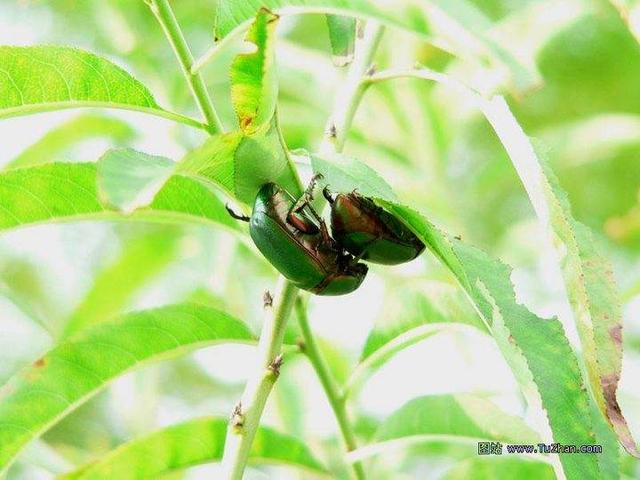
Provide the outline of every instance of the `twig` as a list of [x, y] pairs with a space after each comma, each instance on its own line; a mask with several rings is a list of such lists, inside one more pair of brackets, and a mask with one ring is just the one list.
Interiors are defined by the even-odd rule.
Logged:
[[[304, 342], [304, 346], [303, 350], [313, 367], [325, 392], [338, 424], [342, 439], [348, 453], [354, 451], [357, 447], [356, 437], [349, 420], [346, 408], [344, 396], [341, 395], [337, 384], [326, 363], [320, 351], [309, 324], [306, 307], [299, 297], [296, 306], [296, 311]], [[354, 461], [351, 465], [355, 478], [360, 480], [365, 478], [365, 473], [362, 463], [358, 461]]]
[[193, 57], [178, 23], [169, 3], [168, 0], [145, 0], [160, 24], [176, 55], [188, 84], [192, 92], [200, 110], [207, 123], [209, 132], [213, 134], [224, 130], [222, 123], [215, 109], [203, 80], [200, 74], [191, 72], [194, 61]]
[[258, 345], [258, 362], [255, 373], [250, 376], [240, 400], [234, 409], [231, 421], [227, 433], [222, 461], [224, 476], [225, 480], [241, 480], [257, 428], [268, 397], [277, 378], [282, 364], [282, 356], [281, 352], [286, 323], [294, 304], [298, 289], [281, 276], [279, 282], [278, 288], [275, 295], [265, 295], [264, 302], [265, 317]]

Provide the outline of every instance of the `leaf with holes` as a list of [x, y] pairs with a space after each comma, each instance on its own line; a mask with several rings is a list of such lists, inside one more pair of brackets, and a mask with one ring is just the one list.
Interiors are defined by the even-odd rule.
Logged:
[[275, 112], [278, 90], [275, 67], [274, 49], [275, 33], [278, 17], [266, 10], [262, 9], [258, 13], [245, 37], [246, 44], [252, 48], [252, 52], [239, 54], [232, 63], [230, 72], [231, 82], [231, 96], [241, 129], [249, 134], [270, 121]]
[[[441, 36], [440, 45], [446, 45], [463, 58], [470, 54], [482, 58], [488, 55], [495, 61], [505, 66], [511, 74], [511, 82], [517, 89], [527, 90], [539, 83], [540, 79], [532, 61], [522, 62], [488, 34], [491, 24], [488, 18], [469, 0], [440, 0], [400, 5], [392, 2], [357, 0], [230, 0], [221, 3], [216, 15], [216, 36], [223, 37], [252, 19], [261, 8], [268, 8], [276, 14], [299, 13], [313, 13], [336, 14], [376, 21], [414, 33], [430, 42]], [[430, 22], [415, 21], [420, 15], [426, 15]], [[442, 21], [443, 17], [447, 18], [448, 22]], [[456, 28], [451, 28], [451, 23], [455, 24]], [[461, 29], [466, 35], [460, 35]], [[431, 31], [431, 26], [438, 31]]]

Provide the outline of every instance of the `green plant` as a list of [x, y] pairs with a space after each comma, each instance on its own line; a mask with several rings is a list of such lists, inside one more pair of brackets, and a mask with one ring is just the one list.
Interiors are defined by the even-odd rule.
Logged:
[[[622, 306], [612, 269], [627, 291], [622, 297], [632, 312], [638, 291], [638, 220], [640, 102], [631, 87], [640, 79], [640, 60], [632, 22], [624, 23], [614, 8], [633, 9], [618, 2], [479, 2], [470, 0], [384, 3], [355, 0], [235, 0], [174, 2], [155, 0], [141, 2], [85, 0], [41, 6], [54, 21], [42, 46], [0, 46], [0, 128], [25, 115], [86, 107], [96, 111], [69, 118], [5, 163], [0, 178], [0, 295], [3, 303], [0, 414], [0, 471], [10, 478], [33, 478], [39, 473], [66, 479], [188, 477], [187, 467], [216, 463], [220, 469], [200, 475], [238, 480], [253, 466], [275, 479], [287, 474], [272, 465], [291, 466], [300, 478], [506, 478], [627, 479], [639, 474], [634, 435], [639, 392], [618, 393], [623, 358]], [[387, 415], [367, 413], [364, 383], [389, 367], [414, 345], [425, 348], [451, 336], [460, 344], [453, 355], [411, 366], [394, 380], [410, 386], [456, 359], [470, 355], [469, 367], [481, 361], [479, 345], [490, 345], [510, 369], [512, 414], [497, 406], [498, 392], [484, 386], [462, 394], [439, 382]], [[338, 237], [338, 249], [307, 212], [326, 210], [325, 198], [304, 190], [302, 180], [319, 174], [332, 191], [376, 205], [366, 212], [393, 225], [392, 245], [409, 238], [411, 265], [393, 268], [372, 266], [368, 281], [358, 288], [367, 271], [351, 264], [364, 250]], [[67, 271], [51, 269], [44, 260], [17, 253], [24, 237], [47, 224], [74, 223], [59, 229], [76, 235], [60, 241], [85, 272], [72, 295], [61, 293]], [[603, 446], [601, 454], [527, 454], [492, 459], [478, 455], [478, 442]], [[303, 256], [265, 243], [287, 220], [310, 232], [315, 241]], [[336, 430], [327, 439], [306, 425], [313, 383], [320, 386]], [[240, 344], [251, 368], [247, 378], [230, 381], [208, 369], [238, 367], [216, 346]], [[331, 293], [352, 293], [337, 299], [332, 315], [318, 315], [329, 301], [298, 289], [322, 293], [317, 284], [344, 273], [351, 284], [327, 287]], [[324, 322], [360, 336], [347, 348], [318, 334]], [[76, 157], [79, 144], [97, 137], [110, 145], [94, 162]], [[135, 407], [108, 407], [123, 375]], [[71, 32], [105, 55], [51, 43], [70, 43]], [[229, 216], [225, 203], [231, 200], [251, 223], [249, 229]], [[176, 161], [156, 147], [167, 139], [184, 154]], [[41, 251], [54, 258], [56, 239], [42, 234]], [[154, 116], [167, 127], [160, 135], [143, 133]], [[378, 317], [374, 326], [363, 322], [370, 304]], [[639, 350], [631, 317], [629, 349]], [[274, 194], [287, 204], [286, 212], [273, 209]], [[4, 146], [21, 142], [0, 129]], [[127, 59], [127, 70], [107, 59], [107, 55]], [[563, 281], [545, 290], [544, 274]], [[551, 274], [535, 270], [551, 257]], [[533, 312], [543, 306], [556, 317], [546, 318]], [[2, 6], [12, 13], [38, 6]], [[395, 387], [385, 386], [382, 394], [393, 398]], [[309, 273], [319, 258], [324, 271]], [[156, 101], [151, 84], [167, 101]], [[533, 142], [524, 130], [542, 138]]]

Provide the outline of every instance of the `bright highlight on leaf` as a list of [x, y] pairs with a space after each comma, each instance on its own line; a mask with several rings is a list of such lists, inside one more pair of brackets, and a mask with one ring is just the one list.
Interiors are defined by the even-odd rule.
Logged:
[[[157, 478], [195, 465], [219, 461], [222, 456], [228, 419], [224, 418], [207, 417], [191, 420], [159, 430], [121, 445], [97, 461], [80, 468], [76, 471], [59, 477], [59, 480], [133, 480], [143, 478]], [[300, 468], [308, 472], [324, 474], [326, 470], [302, 441], [267, 427], [260, 427], [250, 453], [249, 462], [257, 464], [283, 464]]]
[[115, 378], [148, 362], [177, 356], [205, 346], [228, 342], [249, 342], [254, 340], [250, 330], [241, 322], [220, 311], [198, 305], [182, 304], [127, 314], [121, 317], [84, 331], [57, 346], [14, 377], [2, 389], [0, 400], [0, 471], [4, 470], [27, 443], [41, 434], [70, 412], [106, 386]]
[[149, 205], [174, 171], [175, 163], [168, 158], [150, 155], [130, 149], [114, 149], [105, 153], [98, 161], [98, 190], [103, 203], [119, 210], [126, 214], [130, 214], [139, 207]]
[[327, 14], [326, 18], [334, 63], [336, 66], [343, 67], [349, 64], [353, 59], [354, 47], [356, 35], [356, 18]]
[[132, 140], [135, 136], [135, 130], [126, 122], [117, 118], [95, 113], [83, 113], [49, 131], [39, 140], [20, 153], [17, 157], [7, 164], [5, 168], [22, 168], [50, 162], [64, 160], [63, 154], [78, 143], [95, 138], [107, 138], [116, 143], [122, 144]]

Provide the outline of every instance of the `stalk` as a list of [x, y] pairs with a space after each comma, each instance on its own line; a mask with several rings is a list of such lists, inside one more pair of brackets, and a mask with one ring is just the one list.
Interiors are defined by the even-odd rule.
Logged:
[[[368, 21], [362, 37], [357, 40], [354, 55], [354, 59], [350, 67], [343, 87], [338, 93], [333, 111], [327, 122], [324, 139], [320, 147], [320, 152], [329, 155], [341, 152], [357, 109], [368, 85], [364, 80], [370, 75], [373, 57], [378, 46], [384, 30], [377, 22]], [[299, 301], [297, 307], [298, 320], [302, 331], [304, 342], [304, 350], [320, 381], [336, 418], [342, 439], [347, 452], [357, 449], [356, 438], [347, 414], [345, 399], [341, 394], [337, 384], [323, 358], [309, 324], [306, 307]], [[351, 464], [351, 475], [358, 480], [366, 479], [363, 463], [356, 461]]]
[[[356, 437], [349, 420], [346, 408], [345, 397], [341, 395], [340, 390], [323, 357], [310, 327], [305, 303], [304, 305], [299, 297], [296, 306], [296, 311], [304, 343], [301, 348], [308, 358], [316, 373], [324, 390], [338, 424], [344, 446], [349, 453], [357, 449]], [[356, 479], [361, 480], [365, 479], [365, 473], [364, 468], [361, 462], [357, 461], [351, 464], [352, 474]]]
[[214, 107], [202, 77], [199, 73], [192, 73], [191, 70], [194, 63], [194, 59], [185, 39], [181, 29], [172, 10], [168, 0], [145, 0], [148, 5], [160, 24], [176, 55], [186, 80], [191, 90], [201, 112], [207, 124], [208, 129], [211, 134], [222, 132], [224, 129], [220, 119]]
[[325, 131], [325, 137], [320, 147], [320, 152], [328, 154], [342, 152], [347, 134], [350, 128], [355, 114], [367, 86], [363, 80], [369, 74], [374, 54], [378, 46], [384, 30], [378, 23], [368, 21], [361, 39], [356, 42], [353, 61], [349, 69], [345, 84], [337, 96], [333, 111], [328, 120]]
[[282, 360], [281, 350], [287, 321], [294, 304], [298, 289], [281, 275], [274, 298], [267, 292], [264, 299], [265, 317], [258, 345], [258, 362], [255, 372], [250, 376], [240, 400], [234, 409], [227, 433], [222, 461], [223, 477], [227, 480], [241, 480], [257, 428], [268, 397], [278, 376]]

